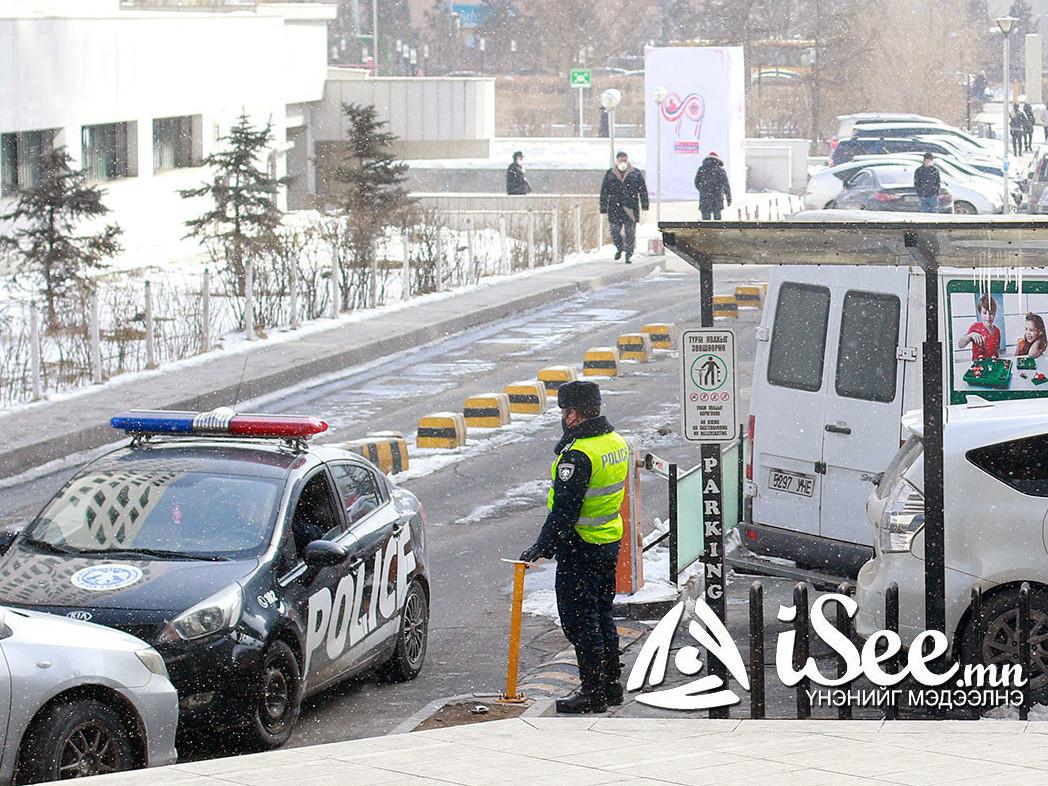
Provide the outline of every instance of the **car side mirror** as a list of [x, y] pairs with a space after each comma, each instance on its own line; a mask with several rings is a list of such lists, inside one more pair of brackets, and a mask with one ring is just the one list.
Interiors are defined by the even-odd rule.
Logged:
[[303, 559], [306, 565], [312, 568], [328, 567], [340, 564], [349, 556], [349, 550], [343, 546], [326, 540], [318, 540], [308, 543], [303, 554]]

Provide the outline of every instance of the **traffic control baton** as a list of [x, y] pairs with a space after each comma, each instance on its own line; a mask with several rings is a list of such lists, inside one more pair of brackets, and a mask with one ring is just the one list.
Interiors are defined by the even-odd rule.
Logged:
[[500, 561], [514, 565], [514, 585], [511, 612], [511, 623], [506, 690], [497, 702], [519, 704], [527, 701], [526, 697], [517, 694], [517, 682], [522, 619], [522, 606], [525, 571], [530, 566], [539, 564], [503, 558], [500, 551], [499, 556]]

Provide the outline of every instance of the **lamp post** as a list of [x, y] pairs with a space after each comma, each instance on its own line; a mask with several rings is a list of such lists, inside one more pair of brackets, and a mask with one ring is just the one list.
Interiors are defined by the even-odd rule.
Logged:
[[614, 166], [615, 162], [615, 131], [614, 110], [621, 100], [621, 93], [616, 89], [608, 89], [603, 91], [600, 97], [600, 105], [608, 112], [609, 126], [610, 151], [609, 166]]
[[994, 19], [1003, 36], [1003, 54], [1002, 113], [1003, 122], [1002, 135], [1003, 148], [1002, 165], [1003, 210], [1007, 213], [1011, 212], [1011, 205], [1009, 183], [1009, 152], [1008, 148], [1009, 134], [1009, 122], [1008, 99], [1010, 76], [1010, 57], [1009, 36], [1019, 19], [1009, 16]]
[[652, 94], [652, 98], [656, 106], [656, 159], [657, 163], [656, 178], [656, 227], [660, 223], [661, 219], [661, 112], [661, 106], [667, 94], [667, 90], [660, 86], [653, 89]]

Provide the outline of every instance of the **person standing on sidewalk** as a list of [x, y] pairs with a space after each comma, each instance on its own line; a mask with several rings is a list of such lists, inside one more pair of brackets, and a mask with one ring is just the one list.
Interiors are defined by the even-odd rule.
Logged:
[[625, 252], [625, 263], [630, 264], [635, 245], [635, 227], [641, 216], [641, 211], [649, 209], [649, 198], [643, 174], [631, 165], [625, 152], [619, 151], [616, 156], [616, 165], [608, 170], [603, 181], [600, 196], [600, 213], [607, 214], [611, 236], [616, 249], [615, 259], [619, 260]]
[[721, 220], [723, 207], [731, 205], [731, 193], [729, 181], [725, 171], [723, 162], [716, 152], [711, 152], [703, 161], [696, 173], [694, 184], [699, 193], [700, 199], [699, 204], [702, 220]]
[[530, 193], [531, 189], [530, 185], [526, 179], [522, 162], [524, 155], [520, 150], [513, 153], [513, 162], [508, 166], [506, 174], [506, 191], [507, 195], [526, 195]]
[[581, 685], [578, 691], [556, 702], [557, 712], [571, 714], [604, 712], [608, 705], [623, 704], [617, 628], [612, 615], [619, 545], [624, 531], [620, 512], [630, 460], [629, 446], [601, 413], [600, 387], [586, 380], [564, 383], [557, 392], [564, 433], [554, 450], [556, 456], [551, 469], [553, 485], [548, 498], [548, 514], [536, 542], [519, 556], [524, 563], [555, 556], [557, 563], [555, 585], [558, 611], [565, 635], [575, 648]]
[[919, 199], [919, 211], [926, 213], [939, 213], [940, 172], [933, 164], [933, 156], [931, 152], [926, 152], [923, 161], [923, 165], [916, 169], [914, 175], [914, 187]]

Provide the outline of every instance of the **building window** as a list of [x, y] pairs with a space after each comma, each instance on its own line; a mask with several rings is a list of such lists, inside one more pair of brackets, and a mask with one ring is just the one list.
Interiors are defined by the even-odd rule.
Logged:
[[0, 136], [0, 165], [3, 195], [9, 195], [32, 187], [40, 180], [40, 158], [53, 149], [57, 131], [52, 129], [14, 133], [5, 133]]
[[129, 164], [129, 143], [134, 139], [130, 131], [130, 123], [123, 122], [90, 126], [84, 126], [82, 133], [82, 165], [88, 180], [108, 180], [125, 177], [132, 174]]
[[158, 118], [153, 120], [153, 172], [158, 173], [178, 168], [185, 168], [199, 165], [199, 156], [196, 152], [198, 147], [196, 143], [201, 125], [199, 116], [183, 116], [179, 117]]

